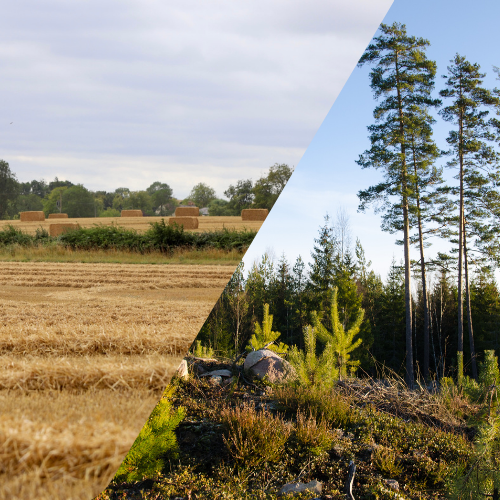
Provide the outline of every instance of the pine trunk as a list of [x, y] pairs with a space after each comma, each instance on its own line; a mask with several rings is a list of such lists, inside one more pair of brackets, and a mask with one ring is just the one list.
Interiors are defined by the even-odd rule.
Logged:
[[470, 293], [470, 289], [468, 268], [467, 249], [466, 241], [465, 224], [464, 220], [464, 227], [463, 231], [464, 235], [464, 255], [465, 275], [466, 297], [467, 316], [468, 324], [468, 329], [469, 339], [471, 358], [471, 365], [472, 375], [474, 380], [478, 381], [478, 377], [473, 333], [473, 328], [471, 312]]
[[[459, 122], [459, 178], [460, 184], [459, 205], [459, 244], [458, 267], [458, 346], [457, 351], [463, 353], [463, 294], [462, 285], [463, 281], [462, 276], [463, 248], [463, 227], [462, 223], [464, 216], [464, 194], [463, 179], [464, 175], [463, 168], [463, 119], [460, 115]], [[458, 375], [459, 380], [463, 377], [463, 373]]]

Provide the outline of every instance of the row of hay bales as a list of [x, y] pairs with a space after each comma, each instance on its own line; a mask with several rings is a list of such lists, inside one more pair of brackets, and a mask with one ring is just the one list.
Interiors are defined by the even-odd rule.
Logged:
[[[198, 229], [199, 225], [198, 219], [199, 215], [199, 207], [178, 207], [175, 212], [175, 216], [168, 219], [168, 223], [181, 225], [186, 229]], [[241, 213], [242, 221], [264, 221], [268, 214], [268, 209], [244, 209]], [[49, 232], [50, 236], [55, 237], [69, 230], [76, 229], [80, 226], [76, 223], [71, 223], [57, 223], [49, 225]], [[32, 222], [45, 221], [45, 216], [43, 211], [20, 212], [20, 218], [21, 222]], [[143, 217], [142, 210], [122, 210], [121, 217]], [[48, 219], [67, 219], [69, 214], [61, 213], [49, 214]]]

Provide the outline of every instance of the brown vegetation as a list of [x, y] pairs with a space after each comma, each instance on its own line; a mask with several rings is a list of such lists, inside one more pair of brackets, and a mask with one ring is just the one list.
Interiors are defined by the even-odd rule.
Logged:
[[0, 499], [91, 498], [104, 488], [118, 467], [233, 271], [233, 266], [149, 265], [0, 262], [0, 428]]

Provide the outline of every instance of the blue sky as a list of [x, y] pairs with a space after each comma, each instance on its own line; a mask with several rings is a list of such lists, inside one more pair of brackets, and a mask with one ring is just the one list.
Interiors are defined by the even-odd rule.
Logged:
[[[291, 262], [300, 254], [307, 263], [316, 236], [326, 213], [335, 218], [339, 209], [345, 210], [349, 216], [353, 240], [359, 238], [375, 271], [385, 278], [394, 255], [398, 264], [403, 256], [402, 247], [394, 244], [398, 236], [382, 232], [380, 228], [380, 217], [368, 208], [365, 214], [357, 212], [358, 201], [357, 192], [379, 182], [382, 174], [374, 170], [362, 169], [354, 162], [369, 146], [367, 126], [373, 123], [373, 110], [376, 104], [369, 86], [369, 66], [355, 69], [322, 123], [297, 166], [296, 170], [244, 259], [247, 267], [264, 252], [272, 251], [277, 258], [284, 253]], [[428, 58], [437, 61], [436, 97], [445, 80], [440, 76], [447, 72], [447, 66], [456, 53], [466, 56], [470, 61], [479, 63], [483, 72], [488, 73], [483, 85], [489, 88], [500, 87], [491, 66], [500, 66], [500, 55], [498, 51], [498, 22], [500, 18], [500, 1], [480, 1], [473, 4], [463, 1], [418, 1], [395, 0], [383, 21], [387, 24], [398, 22], [406, 24], [408, 34], [428, 39], [431, 45], [427, 50]], [[440, 120], [435, 129], [435, 140], [442, 149], [447, 149], [446, 139], [450, 125]], [[436, 241], [427, 252], [431, 255], [449, 248], [448, 244]], [[448, 182], [453, 183], [453, 172], [447, 169], [445, 176]]]

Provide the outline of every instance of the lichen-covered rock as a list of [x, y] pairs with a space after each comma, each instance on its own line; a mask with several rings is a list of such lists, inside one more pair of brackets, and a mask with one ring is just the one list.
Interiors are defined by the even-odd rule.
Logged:
[[250, 372], [255, 376], [261, 379], [267, 376], [268, 380], [273, 383], [279, 383], [295, 377], [295, 372], [291, 364], [272, 351], [267, 349], [259, 349], [248, 354], [245, 360], [244, 369]]

